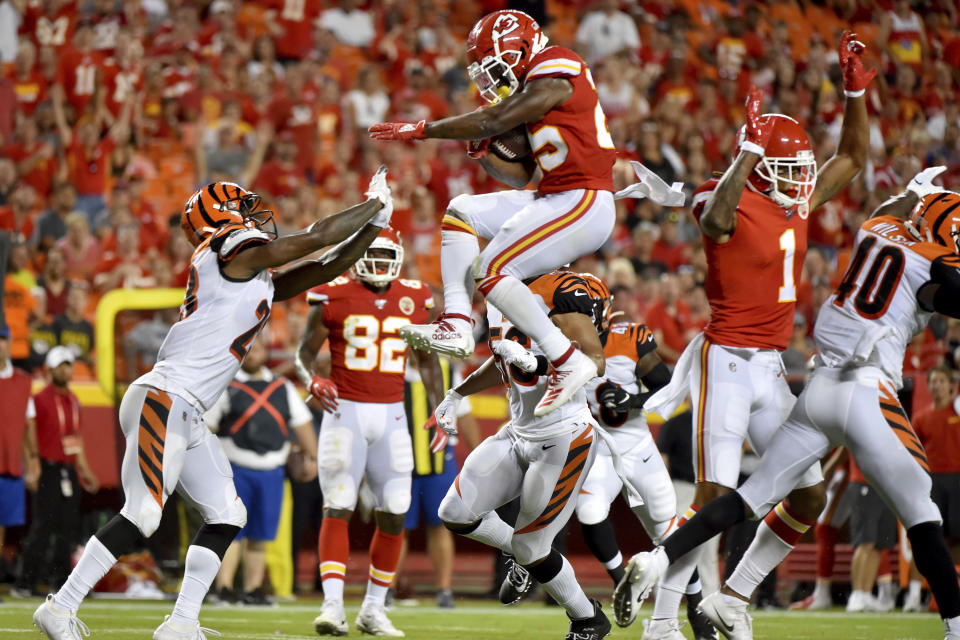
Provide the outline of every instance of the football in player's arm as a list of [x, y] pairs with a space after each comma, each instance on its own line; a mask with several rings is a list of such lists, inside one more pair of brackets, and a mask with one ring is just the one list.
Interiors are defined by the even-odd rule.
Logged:
[[[869, 130], [865, 96], [865, 90], [876, 73], [876, 69], [864, 70], [860, 57], [863, 46], [850, 31], [844, 31], [839, 50], [840, 63], [846, 100], [840, 139], [835, 153], [818, 172], [815, 187], [809, 203], [809, 210], [813, 211], [839, 193], [865, 167], [869, 145]], [[699, 223], [703, 232], [717, 242], [725, 242], [733, 233], [737, 224], [737, 207], [744, 189], [756, 166], [761, 160], [772, 133], [772, 127], [766, 125], [760, 112], [762, 93], [752, 87], [746, 102], [746, 123], [741, 133], [740, 152], [720, 180], [704, 207]]]

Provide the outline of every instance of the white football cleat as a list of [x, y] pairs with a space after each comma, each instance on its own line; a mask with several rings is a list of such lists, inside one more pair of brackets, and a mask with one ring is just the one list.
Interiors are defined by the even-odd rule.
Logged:
[[924, 611], [921, 594], [918, 592], [912, 595], [909, 591], [904, 599], [902, 610], [904, 612], [920, 612]]
[[680, 631], [680, 625], [677, 618], [669, 619], [651, 620], [644, 630], [641, 640], [686, 640], [686, 636]]
[[578, 350], [574, 349], [569, 358], [558, 367], [554, 367], [548, 376], [547, 384], [543, 396], [534, 409], [534, 416], [541, 417], [547, 415], [564, 404], [581, 388], [590, 380], [597, 376], [597, 370], [596, 363]]
[[397, 637], [404, 637], [405, 635], [403, 631], [396, 629], [387, 616], [383, 607], [376, 605], [365, 605], [361, 607], [356, 619], [356, 625], [357, 629], [364, 633], [376, 636]]
[[829, 609], [833, 606], [832, 599], [829, 590], [823, 589], [817, 590], [815, 589], [814, 593], [799, 601], [791, 603], [789, 607], [790, 610], [808, 610], [812, 611]]
[[470, 318], [458, 314], [442, 314], [432, 323], [420, 325], [407, 325], [399, 328], [399, 335], [409, 345], [419, 350], [439, 353], [462, 359], [466, 358], [473, 354], [475, 345]]
[[669, 566], [669, 561], [663, 548], [659, 546], [651, 552], [642, 552], [633, 556], [627, 564], [624, 576], [616, 587], [614, 593], [614, 615], [616, 624], [621, 627], [626, 627], [634, 622], [643, 603]]
[[348, 631], [348, 625], [345, 614], [343, 601], [324, 599], [321, 608], [321, 613], [313, 621], [315, 632], [320, 635], [343, 636], [347, 635]]
[[51, 640], [80, 640], [84, 637], [90, 637], [90, 632], [87, 626], [76, 617], [76, 611], [69, 611], [61, 609], [54, 604], [52, 593], [35, 611], [32, 618], [35, 626]]
[[152, 636], [153, 640], [207, 640], [207, 633], [211, 636], [222, 636], [222, 634], [211, 629], [201, 627], [198, 622], [191, 626], [185, 627], [174, 624], [171, 620], [169, 615], [164, 617], [164, 622], [157, 628]]
[[719, 632], [730, 640], [753, 640], [752, 625], [752, 618], [747, 612], [748, 603], [716, 591], [709, 596], [705, 597], [698, 607], [699, 611], [709, 618]]

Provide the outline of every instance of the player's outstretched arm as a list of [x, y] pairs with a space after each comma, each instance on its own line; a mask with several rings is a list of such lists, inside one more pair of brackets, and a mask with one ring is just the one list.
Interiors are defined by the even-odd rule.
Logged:
[[848, 30], [843, 33], [839, 49], [839, 57], [846, 100], [840, 139], [835, 154], [820, 168], [815, 189], [811, 199], [811, 210], [815, 210], [845, 188], [865, 166], [869, 147], [869, 126], [864, 92], [876, 74], [876, 70], [865, 71], [860, 56], [865, 48], [854, 33]]
[[947, 167], [942, 165], [925, 168], [913, 177], [904, 191], [891, 196], [874, 210], [870, 217], [887, 216], [893, 216], [905, 220], [912, 210], [924, 196], [943, 191], [942, 187], [933, 184], [932, 180], [945, 171]]
[[420, 375], [425, 388], [428, 400], [432, 406], [436, 407], [442, 401], [444, 394], [443, 374], [438, 354], [434, 352], [429, 352], [411, 349], [410, 353], [416, 367]]
[[324, 305], [317, 304], [310, 307], [303, 334], [301, 335], [296, 351], [294, 364], [297, 375], [301, 382], [309, 388], [312, 380], [315, 375], [315, 362], [317, 356], [328, 337], [329, 331], [324, 322], [323, 317]]
[[737, 207], [748, 179], [765, 151], [765, 147], [772, 133], [772, 128], [762, 126], [760, 119], [760, 110], [762, 99], [762, 92], [751, 86], [745, 105], [745, 115], [744, 138], [740, 145], [741, 149], [737, 157], [718, 182], [716, 187], [705, 204], [699, 222], [702, 231], [713, 240], [720, 243], [728, 241], [737, 226]]
[[476, 370], [468, 376], [458, 385], [452, 390], [463, 397], [469, 396], [491, 388], [503, 385], [503, 378], [496, 366], [494, 358], [491, 357]]
[[274, 300], [279, 301], [291, 298], [315, 286], [331, 281], [342, 274], [357, 262], [372, 242], [383, 229], [379, 226], [368, 224], [345, 241], [333, 248], [318, 259], [305, 261], [275, 272], [273, 276], [274, 288]]
[[951, 318], [960, 318], [960, 256], [952, 253], [948, 253], [938, 257], [931, 262], [930, 273], [930, 280], [917, 290], [917, 301], [925, 311], [935, 311]]
[[596, 329], [591, 318], [583, 313], [575, 312], [556, 314], [551, 318], [553, 322], [571, 342], [575, 342], [578, 347], [584, 354], [595, 362], [598, 376], [604, 375], [606, 360], [603, 353], [603, 347]]
[[412, 140], [430, 138], [473, 140], [485, 139], [504, 133], [525, 122], [537, 122], [549, 111], [569, 99], [573, 93], [573, 84], [564, 78], [547, 77], [534, 80], [528, 83], [522, 92], [513, 95], [490, 107], [429, 123], [423, 120], [415, 124], [392, 122], [375, 124], [369, 128], [370, 137], [381, 140]]

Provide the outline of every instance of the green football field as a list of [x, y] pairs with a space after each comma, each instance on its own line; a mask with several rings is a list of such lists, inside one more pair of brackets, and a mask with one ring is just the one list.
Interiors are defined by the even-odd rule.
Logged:
[[[535, 604], [507, 608], [473, 600], [460, 601], [456, 610], [439, 610], [427, 599], [421, 607], [396, 607], [390, 615], [395, 624], [412, 640], [458, 640], [487, 639], [562, 640], [567, 630], [566, 618], [559, 608]], [[943, 627], [936, 614], [848, 614], [838, 609], [833, 611], [814, 613], [755, 612], [754, 636], [758, 640], [943, 640]], [[201, 615], [201, 624], [223, 633], [223, 637], [254, 640], [281, 639], [313, 640], [312, 618], [318, 613], [319, 600], [265, 608], [206, 606]], [[153, 631], [172, 607], [172, 603], [121, 601], [91, 601], [81, 608], [81, 618], [91, 629], [91, 638], [149, 639]], [[32, 626], [31, 615], [39, 600], [8, 601], [0, 605], [0, 636], [3, 640], [39, 637], [39, 632]], [[633, 627], [624, 630], [615, 627], [609, 638], [640, 639], [642, 628], [640, 619]], [[359, 602], [352, 602], [347, 611], [351, 637], [362, 636], [352, 626]], [[650, 612], [648, 607], [640, 616]]]

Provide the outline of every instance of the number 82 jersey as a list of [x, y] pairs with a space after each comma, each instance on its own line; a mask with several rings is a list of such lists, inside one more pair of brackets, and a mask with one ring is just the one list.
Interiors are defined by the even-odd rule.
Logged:
[[360, 402], [387, 403], [404, 401], [404, 372], [408, 347], [397, 332], [405, 325], [426, 323], [434, 303], [429, 287], [420, 281], [400, 279], [393, 281], [384, 292], [378, 293], [353, 278], [341, 276], [331, 282], [311, 289], [306, 296], [310, 305], [323, 305], [323, 322], [328, 329], [331, 358], [331, 378], [336, 384], [340, 398]]

